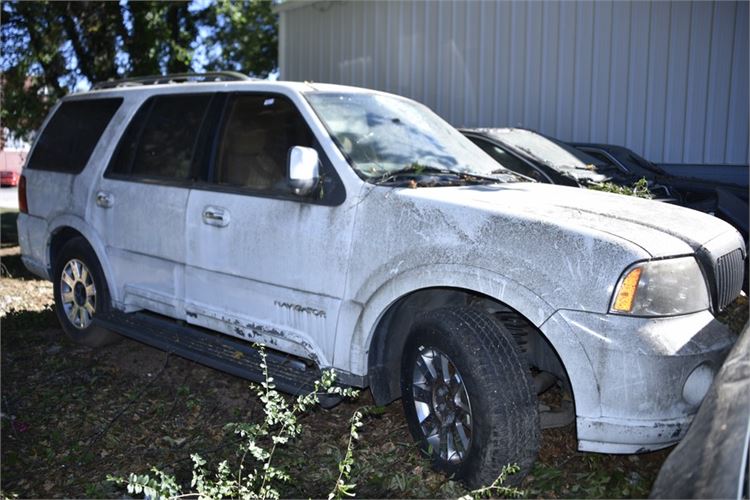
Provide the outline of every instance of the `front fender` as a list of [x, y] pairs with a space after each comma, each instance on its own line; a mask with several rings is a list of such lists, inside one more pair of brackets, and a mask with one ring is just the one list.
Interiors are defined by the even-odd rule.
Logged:
[[432, 264], [419, 266], [406, 270], [395, 268], [377, 278], [368, 281], [368, 287], [362, 290], [349, 302], [344, 305], [339, 325], [339, 335], [343, 335], [347, 332], [353, 332], [350, 340], [337, 338], [335, 355], [336, 365], [357, 375], [366, 375], [368, 370], [367, 361], [370, 346], [377, 327], [383, 316], [394, 303], [406, 295], [419, 290], [430, 288], [446, 288], [461, 289], [488, 296], [516, 310], [538, 327], [555, 312], [552, 306], [523, 285], [494, 271], [462, 264]]

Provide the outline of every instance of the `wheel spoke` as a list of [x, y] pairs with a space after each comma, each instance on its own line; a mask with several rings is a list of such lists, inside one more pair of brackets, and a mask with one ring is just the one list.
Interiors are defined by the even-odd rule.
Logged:
[[69, 304], [73, 302], [74, 302], [74, 294], [71, 290], [66, 292], [62, 292], [61, 297], [62, 302], [65, 304]]
[[80, 263], [77, 261], [71, 261], [71, 266], [73, 277], [75, 281], [79, 281], [80, 279], [81, 272], [79, 267]]
[[79, 315], [79, 306], [73, 302], [72, 306], [68, 312], [68, 317], [71, 322], [75, 325], [77, 325], [77, 323]]
[[413, 385], [413, 396], [416, 402], [417, 401], [423, 402], [428, 404], [431, 403], [432, 397], [432, 393], [427, 389], [418, 385]]
[[441, 426], [439, 430], [439, 441], [440, 445], [439, 451], [441, 458], [448, 459], [449, 455], [448, 454], [448, 437], [449, 433], [447, 427]]
[[421, 353], [417, 358], [416, 362], [420, 372], [425, 379], [429, 385], [432, 385], [437, 377], [432, 357], [428, 359], [425, 353]]
[[450, 360], [445, 355], [440, 355], [440, 364], [443, 380], [447, 384], [449, 384], [451, 380], [450, 367]]
[[446, 449], [447, 453], [446, 455], [446, 459], [451, 462], [459, 462], [461, 459], [461, 454], [456, 448], [454, 434], [452, 431], [452, 429], [446, 428]]
[[86, 310], [89, 317], [89, 320], [95, 313], [95, 308], [90, 301], [87, 301], [84, 306], [85, 310]]
[[453, 398], [454, 403], [458, 409], [465, 413], [470, 413], [470, 409], [467, 403], [464, 401], [463, 396], [464, 390], [463, 392], [463, 387], [459, 387], [461, 390], [456, 393]]
[[81, 267], [81, 271], [80, 280], [81, 281], [85, 284], [86, 284], [89, 277], [89, 275], [88, 271], [86, 267], [82, 265]]
[[79, 310], [79, 321], [80, 321], [79, 325], [83, 328], [87, 324], [87, 320], [86, 318], [88, 314], [84, 308], [80, 307], [79, 306], [78, 312]]
[[65, 271], [63, 271], [62, 277], [62, 281], [72, 290], [75, 284], [75, 280]]
[[92, 297], [96, 296], [96, 289], [94, 284], [92, 283], [85, 288], [87, 297]]
[[470, 441], [470, 434], [471, 434], [470, 430], [465, 427], [464, 423], [460, 421], [456, 421], [454, 425], [457, 436], [458, 435], [463, 450], [468, 450], [469, 445]]
[[426, 437], [437, 436], [440, 428], [439, 423], [435, 417], [434, 414], [430, 413], [420, 422], [423, 432]]

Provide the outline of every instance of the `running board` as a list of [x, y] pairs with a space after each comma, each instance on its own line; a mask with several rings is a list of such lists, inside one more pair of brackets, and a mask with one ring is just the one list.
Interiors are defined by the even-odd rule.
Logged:
[[[96, 316], [94, 322], [99, 326], [140, 342], [248, 380], [260, 383], [266, 380], [260, 364], [262, 360], [259, 350], [250, 343], [197, 327], [178, 323], [174, 320], [143, 312], [129, 313], [114, 310]], [[314, 383], [322, 377], [319, 368], [299, 358], [268, 349], [266, 349], [266, 362], [269, 375], [278, 389], [284, 392], [297, 395], [311, 393], [314, 389]], [[321, 406], [328, 407], [335, 403], [329, 397], [321, 395]]]

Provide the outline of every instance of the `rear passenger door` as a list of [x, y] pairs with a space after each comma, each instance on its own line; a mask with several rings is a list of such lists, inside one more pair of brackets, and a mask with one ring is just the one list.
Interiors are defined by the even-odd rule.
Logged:
[[97, 229], [105, 242], [120, 300], [119, 307], [127, 311], [145, 309], [178, 318], [184, 318], [184, 268], [186, 256], [185, 213], [191, 184], [201, 173], [201, 153], [205, 140], [201, 127], [209, 114], [212, 94], [152, 96], [142, 104], [126, 130], [106, 171], [97, 188], [90, 213]]
[[[185, 288], [187, 321], [311, 359], [323, 366], [330, 365], [339, 307], [344, 290], [350, 238], [355, 210], [347, 205], [343, 185], [292, 99], [276, 93], [239, 93], [228, 96], [215, 142], [210, 182], [191, 190], [187, 212], [187, 262]], [[307, 198], [293, 194], [287, 183], [286, 166], [288, 152], [294, 145], [317, 148], [321, 162], [322, 187]]]

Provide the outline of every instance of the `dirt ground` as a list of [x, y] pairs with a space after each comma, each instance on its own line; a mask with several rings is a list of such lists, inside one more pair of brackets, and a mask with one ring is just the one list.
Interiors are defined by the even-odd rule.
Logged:
[[[74, 344], [64, 336], [54, 315], [51, 285], [28, 274], [21, 265], [17, 247], [0, 249], [3, 271], [0, 281], [0, 336], [2, 388], [0, 495], [27, 498], [95, 497], [100, 498], [122, 497], [125, 490], [106, 480], [106, 476], [146, 472], [153, 466], [175, 473], [184, 484], [190, 484], [190, 453], [199, 453], [212, 464], [224, 459], [237, 464], [236, 438], [224, 430], [226, 423], [258, 420], [262, 409], [248, 382], [126, 339], [116, 344], [96, 350]], [[575, 452], [575, 431], [573, 426], [544, 431], [538, 464], [521, 486], [528, 496], [556, 498], [646, 497], [668, 450], [636, 456], [589, 454]], [[455, 497], [466, 493], [461, 485], [431, 471], [427, 462], [419, 455], [408, 433], [399, 401], [366, 417], [354, 453], [353, 479], [358, 497], [402, 497], [416, 498]], [[318, 408], [302, 419], [303, 435], [276, 453], [276, 463], [290, 473], [292, 480], [279, 488], [284, 497], [326, 497], [338, 476], [337, 464], [345, 451], [350, 417], [357, 408], [373, 403], [365, 391], [356, 401], [346, 402], [329, 411]], [[747, 299], [741, 299], [727, 316], [737, 332], [747, 319]]]

